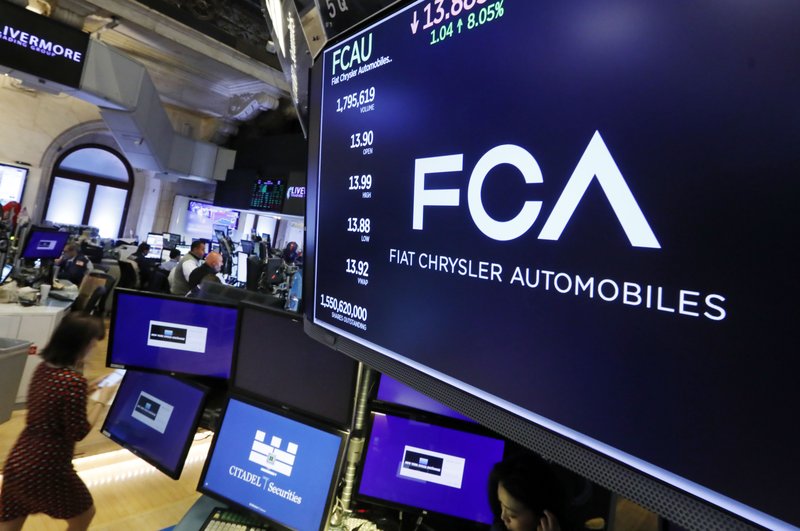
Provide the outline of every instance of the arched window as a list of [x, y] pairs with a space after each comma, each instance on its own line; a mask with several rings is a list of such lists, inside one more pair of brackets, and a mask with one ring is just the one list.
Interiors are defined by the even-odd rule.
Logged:
[[126, 160], [110, 148], [98, 145], [83, 145], [68, 151], [60, 157], [54, 168], [45, 206], [45, 220], [60, 224], [79, 225], [87, 225], [97, 227], [102, 238], [115, 238], [120, 237], [125, 224], [133, 182], [132, 168]]

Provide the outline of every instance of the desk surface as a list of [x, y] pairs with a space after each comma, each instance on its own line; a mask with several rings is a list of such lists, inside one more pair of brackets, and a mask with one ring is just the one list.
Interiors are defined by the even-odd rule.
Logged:
[[0, 316], [17, 315], [49, 315], [56, 314], [63, 311], [71, 305], [72, 301], [63, 301], [49, 298], [44, 305], [23, 306], [18, 303], [0, 304]]

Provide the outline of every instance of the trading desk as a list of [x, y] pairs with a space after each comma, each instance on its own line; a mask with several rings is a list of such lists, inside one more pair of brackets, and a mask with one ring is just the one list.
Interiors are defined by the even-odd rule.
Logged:
[[[0, 304], [0, 337], [14, 339], [23, 339], [29, 341], [39, 349], [43, 348], [48, 342], [53, 331], [72, 302], [55, 300], [50, 297], [45, 304], [25, 307], [17, 303]], [[29, 383], [35, 369], [42, 360], [37, 356], [28, 356], [16, 397], [16, 403], [25, 402]]]

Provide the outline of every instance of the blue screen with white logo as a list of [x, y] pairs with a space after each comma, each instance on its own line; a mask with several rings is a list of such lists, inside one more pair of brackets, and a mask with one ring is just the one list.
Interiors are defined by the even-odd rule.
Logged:
[[180, 475], [191, 438], [197, 430], [197, 425], [206, 394], [203, 389], [167, 375], [128, 370], [117, 392], [102, 429], [104, 434], [142, 458], [154, 464], [170, 476], [176, 478]]
[[232, 397], [225, 412], [203, 475], [200, 481], [200, 490], [212, 496], [219, 497], [292, 529], [315, 530], [323, 528], [332, 482], [338, 467], [342, 436], [325, 431], [236, 399]]
[[210, 377], [227, 378], [231, 369], [238, 312], [236, 308], [185, 298], [118, 290], [116, 294], [110, 334], [107, 360], [108, 366], [129, 367]]
[[311, 108], [307, 266], [306, 277], [315, 287], [308, 314], [314, 323], [396, 362], [405, 364], [702, 499], [773, 528], [774, 519], [800, 526], [800, 505], [794, 503], [800, 466], [795, 450], [800, 433], [789, 421], [800, 398], [796, 333], [800, 287], [793, 250], [800, 228], [796, 199], [800, 194], [800, 121], [796, 111], [800, 80], [795, 74], [800, 53], [800, 3], [792, 1], [689, 3], [642, 0], [532, 2], [520, 0], [454, 1], [408, 2], [324, 49], [315, 63]]
[[52, 259], [59, 258], [67, 242], [70, 235], [68, 232], [60, 232], [32, 229], [29, 234], [27, 242], [21, 254], [22, 258], [37, 259]]

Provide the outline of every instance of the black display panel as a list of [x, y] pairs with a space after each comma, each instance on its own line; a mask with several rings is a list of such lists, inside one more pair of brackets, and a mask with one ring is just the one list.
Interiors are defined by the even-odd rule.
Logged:
[[347, 356], [315, 341], [304, 334], [302, 322], [297, 315], [247, 303], [241, 303], [236, 348], [237, 353], [230, 383], [234, 389], [252, 396], [342, 427], [349, 427], [352, 419], [359, 364]]
[[745, 519], [772, 528], [800, 524], [795, 483], [800, 467], [793, 450], [800, 432], [791, 419], [800, 394], [793, 380], [800, 366], [793, 347], [798, 287], [789, 248], [799, 230], [793, 199], [798, 193], [800, 122], [794, 114], [800, 78], [794, 75], [800, 44], [793, 36], [800, 18], [800, 5], [787, 1], [698, 6], [650, 1], [595, 2], [572, 0], [547, 5], [517, 1], [458, 2], [415, 2], [327, 47], [316, 63], [310, 157], [308, 259], [314, 266], [312, 322], [351, 341], [431, 375], [625, 465]]
[[74, 88], [79, 87], [89, 40], [88, 34], [59, 22], [7, 2], [0, 2], [0, 20], [2, 28], [0, 35], [0, 64], [51, 81]]

